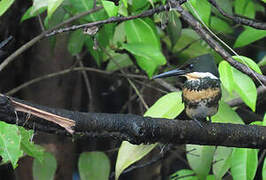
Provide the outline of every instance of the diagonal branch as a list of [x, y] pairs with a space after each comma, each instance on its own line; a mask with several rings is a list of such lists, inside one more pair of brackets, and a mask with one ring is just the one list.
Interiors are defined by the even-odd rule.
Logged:
[[206, 41], [209, 46], [213, 48], [216, 52], [234, 67], [240, 71], [246, 74], [254, 80], [256, 81], [258, 80], [262, 82], [264, 86], [265, 84], [266, 86], [266, 76], [259, 74], [251, 69], [247, 66], [239, 62], [234, 60], [230, 54], [216, 41], [212, 38], [209, 34], [195, 18], [188, 12], [183, 9], [179, 4], [179, 3], [174, 0], [172, 0], [171, 3], [171, 7], [173, 7], [180, 13], [182, 18], [197, 32], [202, 39]]
[[256, 148], [266, 148], [266, 127], [253, 125], [245, 125], [217, 123], [203, 123], [203, 128], [193, 121], [169, 120], [169, 119], [145, 117], [131, 114], [118, 114], [96, 113], [85, 113], [49, 108], [44, 106], [36, 105], [18, 99], [12, 98], [2, 95], [0, 98], [0, 119], [9, 123], [18, 123], [18, 125], [24, 125], [28, 128], [33, 128], [33, 122], [34, 120], [36, 130], [52, 133], [62, 134], [66, 135], [67, 131], [63, 129], [59, 126], [50, 122], [42, 120], [47, 118], [46, 117], [28, 116], [28, 114], [24, 112], [17, 112], [17, 118], [14, 109], [14, 102], [23, 104], [56, 116], [61, 116], [60, 120], [67, 119], [67, 122], [75, 122], [70, 126], [73, 126], [74, 134], [83, 134], [80, 137], [88, 135], [100, 138], [103, 138], [109, 136], [121, 140], [125, 140], [135, 144], [146, 143], [154, 143], [156, 142], [178, 144], [193, 144], [222, 146]]

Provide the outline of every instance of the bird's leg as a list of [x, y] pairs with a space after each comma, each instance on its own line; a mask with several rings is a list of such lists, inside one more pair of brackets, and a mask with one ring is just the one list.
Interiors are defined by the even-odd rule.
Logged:
[[208, 117], [209, 119], [210, 124], [212, 121], [211, 116]]
[[199, 126], [203, 128], [203, 127], [200, 121], [195, 118], [193, 119], [195, 123], [196, 122]]

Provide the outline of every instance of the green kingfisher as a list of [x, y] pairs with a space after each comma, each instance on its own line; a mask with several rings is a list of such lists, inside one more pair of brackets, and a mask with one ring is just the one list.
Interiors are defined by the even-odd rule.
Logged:
[[155, 76], [154, 75], [153, 79], [174, 76], [180, 76], [185, 77], [185, 81], [182, 88], [182, 100], [185, 106], [185, 111], [188, 117], [196, 121], [201, 127], [200, 121], [205, 121], [207, 116], [211, 122], [211, 116], [217, 113], [219, 105], [219, 101], [221, 98], [221, 89], [218, 70], [213, 57], [209, 53], [189, 60], [181, 67]]

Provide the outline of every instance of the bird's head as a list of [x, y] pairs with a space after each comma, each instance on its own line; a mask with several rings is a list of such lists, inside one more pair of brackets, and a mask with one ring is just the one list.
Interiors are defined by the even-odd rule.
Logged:
[[218, 70], [213, 57], [209, 54], [207, 54], [189, 60], [182, 66], [180, 68], [176, 69], [157, 75], [154, 76], [153, 79], [160, 78], [162, 78], [174, 76], [181, 76], [186, 77], [187, 80], [195, 80], [203, 78], [208, 77], [212, 79], [218, 79], [219, 75]]

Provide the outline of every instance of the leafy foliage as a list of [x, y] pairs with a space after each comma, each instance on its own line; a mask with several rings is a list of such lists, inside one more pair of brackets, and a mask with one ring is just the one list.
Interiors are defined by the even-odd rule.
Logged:
[[80, 174], [81, 180], [91, 179], [92, 180], [99, 180], [97, 179], [105, 180], [109, 179], [110, 168], [110, 164], [109, 159], [103, 152], [82, 152], [84, 153], [80, 154], [78, 165], [79, 172]]

